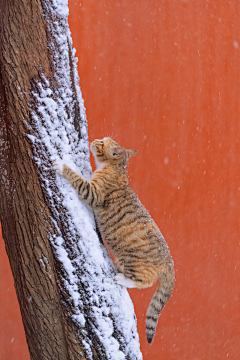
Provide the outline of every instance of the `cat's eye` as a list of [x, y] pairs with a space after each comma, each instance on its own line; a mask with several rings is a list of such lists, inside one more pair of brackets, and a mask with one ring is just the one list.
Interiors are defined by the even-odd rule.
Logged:
[[103, 141], [100, 141], [100, 143], [103, 143]]

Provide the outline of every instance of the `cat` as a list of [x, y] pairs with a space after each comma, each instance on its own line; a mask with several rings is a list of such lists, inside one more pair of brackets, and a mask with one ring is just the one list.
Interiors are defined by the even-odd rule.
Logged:
[[94, 140], [90, 147], [95, 159], [97, 167], [89, 183], [66, 165], [59, 162], [54, 162], [53, 166], [56, 172], [68, 180], [83, 201], [92, 207], [98, 226], [103, 237], [112, 251], [116, 260], [117, 266], [120, 271], [115, 277], [117, 284], [127, 287], [142, 289], [152, 286], [155, 281], [159, 279], [159, 284], [147, 310], [146, 323], [146, 329], [147, 339], [150, 344], [153, 340], [159, 316], [161, 311], [172, 294], [174, 286], [174, 274], [173, 261], [170, 255], [168, 247], [159, 229], [145, 208], [129, 185], [127, 173], [127, 163], [130, 158], [136, 155], [137, 151], [123, 148], [108, 136], [101, 140]]

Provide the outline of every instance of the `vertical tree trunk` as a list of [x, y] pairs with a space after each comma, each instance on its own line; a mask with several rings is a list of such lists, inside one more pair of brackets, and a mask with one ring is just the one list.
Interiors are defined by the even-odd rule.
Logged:
[[94, 227], [94, 220], [90, 211], [78, 199], [71, 187], [62, 179], [57, 179], [51, 167], [51, 161], [55, 158], [62, 158], [88, 178], [91, 173], [89, 158], [86, 119], [76, 71], [76, 62], [73, 56], [72, 42], [67, 22], [68, 8], [64, 1], [2, 0], [0, 7], [0, 118], [0, 213], [3, 236], [12, 271], [26, 335], [32, 360], [51, 359], [141, 359], [133, 307], [126, 291], [114, 284], [113, 275], [115, 270], [98, 239]]

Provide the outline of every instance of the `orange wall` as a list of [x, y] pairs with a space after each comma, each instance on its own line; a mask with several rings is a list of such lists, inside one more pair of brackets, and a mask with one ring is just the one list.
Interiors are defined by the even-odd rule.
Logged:
[[[88, 117], [90, 140], [108, 135], [112, 136], [124, 146], [138, 149], [138, 154], [128, 165], [131, 184], [160, 227], [170, 247], [176, 266], [176, 286], [173, 296], [161, 315], [155, 339], [152, 345], [147, 344], [145, 336], [145, 313], [154, 289], [142, 291], [134, 290], [130, 292], [135, 305], [144, 360], [161, 359], [168, 360], [239, 359], [240, 349], [240, 301], [239, 280], [240, 260], [239, 219], [240, 182], [239, 178], [240, 128], [240, 90], [240, 4], [238, 0], [150, 0], [146, 1], [70, 0], [70, 24], [79, 62], [81, 85]], [[1, 239], [0, 244], [0, 360], [27, 360], [28, 354], [8, 263]]]
[[160, 227], [170, 247], [176, 269], [176, 286], [173, 296], [161, 315], [154, 343], [148, 346], [145, 336], [145, 314], [153, 289], [142, 291], [134, 290], [130, 292], [135, 305], [144, 360], [160, 359], [164, 360], [239, 359], [240, 353], [240, 288], [239, 279], [240, 261], [239, 218], [240, 182], [239, 178], [240, 122], [240, 0], [150, 0], [144, 1], [130, 0], [70, 0], [70, 24], [79, 62], [82, 90], [88, 117], [90, 140], [112, 134], [121, 145], [139, 150], [137, 156], [130, 162], [129, 173], [133, 187]]
[[1, 234], [1, 226], [0, 229], [0, 360], [28, 360], [30, 359], [21, 317], [18, 303], [14, 286], [13, 279], [3, 240]]

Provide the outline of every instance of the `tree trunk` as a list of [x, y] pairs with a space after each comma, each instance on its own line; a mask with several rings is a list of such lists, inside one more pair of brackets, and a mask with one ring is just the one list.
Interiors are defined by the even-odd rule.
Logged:
[[133, 307], [126, 290], [114, 284], [113, 277], [115, 270], [96, 234], [93, 215], [80, 201], [71, 187], [64, 179], [57, 178], [52, 169], [52, 160], [61, 158], [89, 179], [91, 172], [89, 158], [86, 117], [81, 96], [70, 34], [67, 21], [68, 9], [64, 1], [2, 0], [0, 6], [0, 145], [0, 213], [3, 236], [13, 275], [30, 354], [32, 360], [79, 359], [141, 359]]

